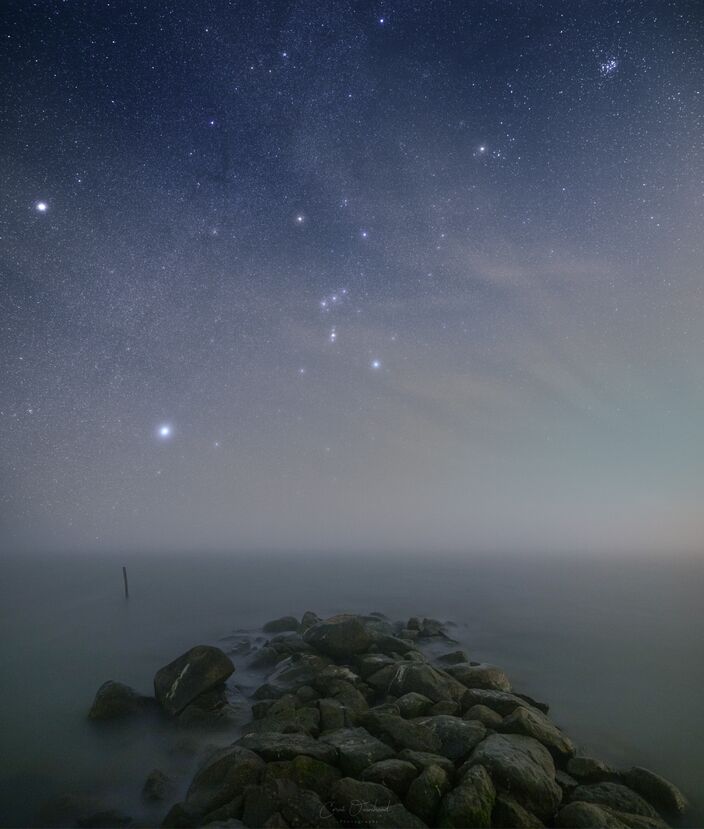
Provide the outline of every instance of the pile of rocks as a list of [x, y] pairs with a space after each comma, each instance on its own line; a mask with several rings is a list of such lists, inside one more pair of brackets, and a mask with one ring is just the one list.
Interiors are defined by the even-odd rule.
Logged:
[[[423, 652], [423, 642], [451, 641], [443, 626], [436, 620], [413, 618], [406, 623], [390, 623], [379, 614], [337, 616], [322, 621], [308, 611], [300, 621], [290, 616], [268, 623], [263, 630], [274, 634], [257, 652], [251, 662], [270, 667], [266, 682], [254, 691], [251, 717], [235, 742], [211, 755], [196, 773], [184, 799], [171, 807], [163, 821], [164, 827], [426, 827], [608, 827], [612, 829], [657, 829], [686, 810], [685, 799], [674, 785], [642, 767], [620, 772], [593, 758], [579, 756], [571, 740], [549, 720], [547, 706], [513, 690], [505, 673], [496, 667], [469, 661], [463, 651], [451, 651], [433, 658]], [[155, 698], [165, 713], [185, 724], [226, 716], [225, 682], [235, 667], [219, 648], [198, 646], [160, 670], [155, 677]], [[99, 719], [101, 711], [129, 713], [145, 705], [144, 699], [117, 683], [106, 683], [99, 691], [90, 716]]]

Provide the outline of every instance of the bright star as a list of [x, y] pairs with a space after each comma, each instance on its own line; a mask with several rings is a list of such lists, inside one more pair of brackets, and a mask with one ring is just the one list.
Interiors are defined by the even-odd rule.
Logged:
[[375, 359], [371, 361], [371, 368], [375, 370], [377, 370], [381, 368], [381, 361], [377, 359]]
[[36, 203], [35, 208], [38, 212], [43, 213], [45, 213], [48, 209], [48, 205], [45, 201], [40, 201]]
[[619, 66], [619, 62], [617, 58], [612, 56], [602, 61], [599, 67], [599, 71], [602, 77], [608, 78], [613, 76], [618, 70]]
[[305, 219], [304, 215], [300, 214], [296, 216], [296, 223], [300, 225], [304, 223]]
[[163, 424], [158, 427], [157, 434], [158, 432], [158, 437], [162, 440], [167, 440], [171, 438], [173, 433], [172, 425], [168, 424]]

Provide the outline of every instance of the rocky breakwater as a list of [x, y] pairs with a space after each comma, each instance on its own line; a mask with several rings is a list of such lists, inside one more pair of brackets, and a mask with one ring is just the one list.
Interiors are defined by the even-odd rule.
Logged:
[[[653, 772], [638, 767], [622, 771], [580, 754], [570, 739], [549, 719], [547, 706], [513, 689], [507, 676], [499, 668], [470, 661], [462, 651], [448, 649], [452, 642], [444, 627], [436, 620], [413, 618], [404, 623], [391, 623], [379, 614], [335, 616], [321, 621], [310, 611], [299, 622], [291, 616], [267, 623], [263, 631], [276, 634], [254, 648], [241, 648], [250, 664], [267, 670], [265, 681], [251, 692], [251, 718], [243, 724], [229, 715], [225, 683], [234, 670], [233, 662], [218, 648], [198, 646], [163, 668], [155, 675], [155, 699], [165, 714], [181, 724], [214, 722], [234, 731], [232, 743], [209, 754], [195, 774], [183, 798], [164, 811], [163, 827], [532, 827], [608, 827], [612, 829], [657, 829], [679, 819], [687, 805], [678, 788]], [[100, 689], [91, 713], [111, 711], [110, 717], [134, 713], [146, 704], [143, 698], [115, 682]]]

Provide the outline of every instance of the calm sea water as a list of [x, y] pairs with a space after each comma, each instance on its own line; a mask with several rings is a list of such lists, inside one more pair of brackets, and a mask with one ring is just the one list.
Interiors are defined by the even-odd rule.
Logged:
[[[213, 643], [241, 628], [253, 629], [273, 617], [312, 610], [325, 615], [345, 611], [380, 611], [395, 619], [421, 614], [457, 622], [456, 635], [473, 659], [495, 663], [506, 669], [516, 688], [549, 702], [552, 716], [583, 749], [617, 765], [645, 765], [676, 781], [694, 803], [687, 824], [704, 826], [704, 715], [701, 702], [704, 683], [704, 561], [674, 560], [483, 557], [458, 558], [281, 555], [105, 558], [7, 559], [0, 568], [3, 598], [0, 608], [3, 668], [0, 674], [0, 817], [4, 826], [36, 825], [38, 804], [56, 793], [96, 791], [126, 808], [139, 808], [139, 790], [148, 771], [158, 765], [187, 781], [194, 761], [182, 736], [154, 727], [95, 728], [84, 719], [97, 687], [108, 678], [119, 679], [149, 694], [154, 671], [196, 643]], [[131, 597], [123, 599], [121, 565], [128, 565]], [[236, 677], [248, 682], [244, 661], [235, 657]]]

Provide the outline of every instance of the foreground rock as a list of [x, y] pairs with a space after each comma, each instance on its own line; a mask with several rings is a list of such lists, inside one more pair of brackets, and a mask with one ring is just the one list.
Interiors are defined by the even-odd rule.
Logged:
[[158, 671], [154, 679], [155, 696], [164, 710], [174, 716], [179, 714], [198, 697], [223, 685], [235, 669], [233, 663], [220, 649], [210, 646], [198, 645]]
[[[342, 615], [322, 620], [308, 610], [299, 624], [293, 616], [272, 620], [254, 641], [238, 641], [237, 653], [248, 658], [256, 651], [260, 685], [248, 693], [245, 725], [231, 715], [237, 702], [225, 684], [235, 667], [219, 649], [199, 645], [159, 671], [155, 679], [156, 698], [174, 723], [200, 725], [225, 720], [234, 742], [224, 748], [209, 747], [182, 800], [167, 808], [174, 791], [185, 790], [156, 769], [149, 775], [141, 796], [152, 804], [164, 801], [164, 827], [334, 827], [485, 827], [535, 829], [545, 826], [606, 827], [613, 829], [662, 829], [664, 815], [680, 816], [687, 805], [679, 789], [655, 773], [639, 767], [620, 772], [594, 758], [578, 754], [569, 738], [548, 718], [548, 706], [512, 689], [507, 676], [496, 666], [470, 662], [461, 650], [434, 659], [432, 651], [447, 634], [437, 620], [413, 617], [406, 623], [393, 623], [378, 613], [365, 616]], [[136, 712], [146, 703], [135, 691], [117, 683], [108, 683], [100, 689], [91, 716], [108, 719]], [[98, 825], [131, 819], [103, 807], [74, 813], [68, 825], [91, 819]]]
[[109, 680], [99, 687], [88, 715], [90, 720], [108, 720], [121, 718], [139, 713], [145, 710], [154, 701], [140, 694], [130, 687], [119, 682]]

